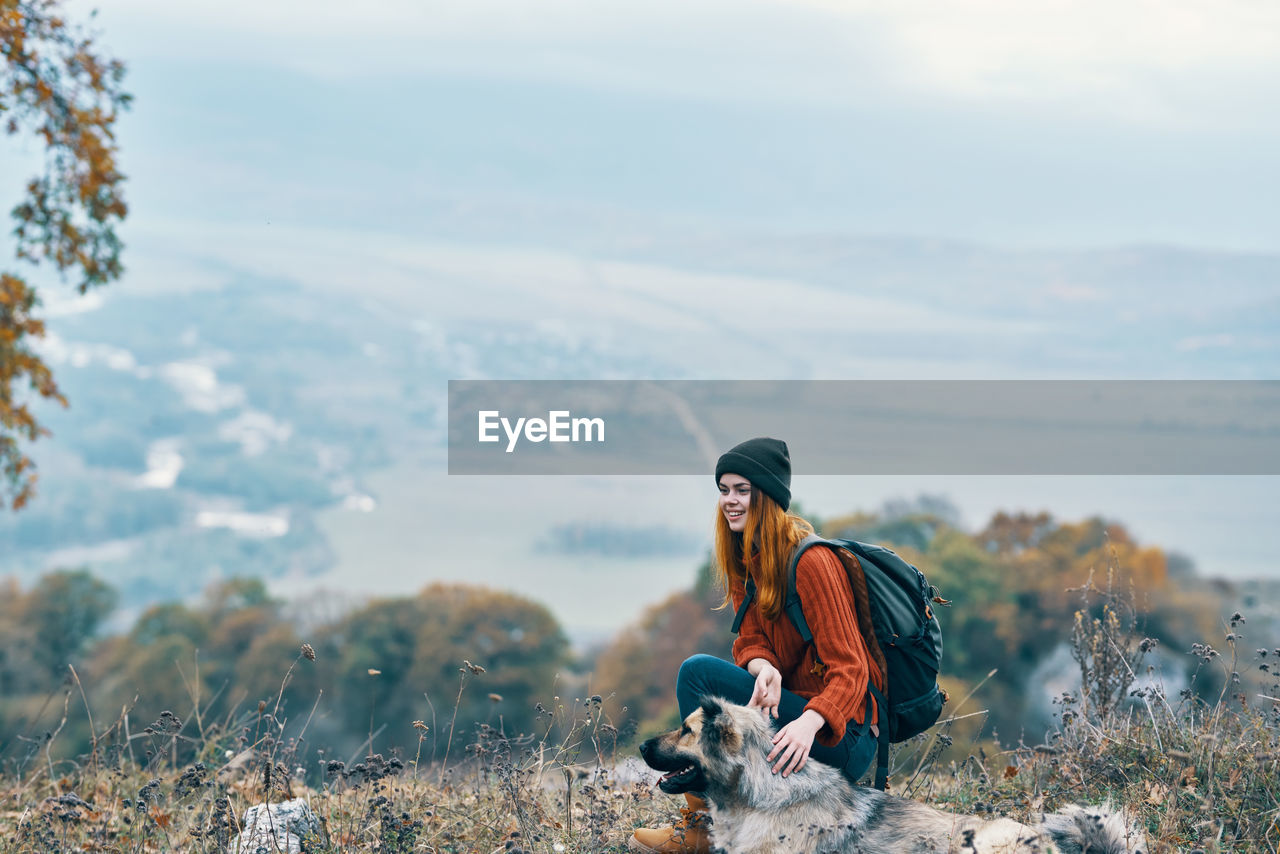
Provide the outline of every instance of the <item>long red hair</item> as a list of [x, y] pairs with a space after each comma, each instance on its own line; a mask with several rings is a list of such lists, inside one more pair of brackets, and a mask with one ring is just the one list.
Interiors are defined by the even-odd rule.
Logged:
[[764, 619], [775, 620], [781, 615], [784, 604], [787, 563], [796, 546], [814, 530], [811, 524], [798, 515], [785, 511], [776, 501], [753, 485], [743, 533], [732, 532], [718, 504], [715, 527], [715, 557], [713, 572], [724, 590], [724, 599], [719, 608], [732, 607], [731, 582], [735, 580], [745, 584], [748, 572], [746, 562], [749, 555], [753, 560], [753, 576], [757, 586], [756, 602]]

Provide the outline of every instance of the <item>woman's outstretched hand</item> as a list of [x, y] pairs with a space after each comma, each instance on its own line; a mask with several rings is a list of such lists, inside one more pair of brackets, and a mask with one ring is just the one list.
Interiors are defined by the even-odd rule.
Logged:
[[779, 762], [772, 767], [773, 774], [781, 771], [783, 777], [804, 767], [810, 752], [816, 734], [825, 724], [825, 719], [817, 712], [811, 709], [805, 711], [800, 717], [784, 726], [778, 731], [773, 740], [775, 747], [767, 757], [770, 762], [779, 757]]
[[756, 679], [753, 693], [747, 705], [751, 707], [759, 708], [767, 715], [771, 715], [775, 720], [778, 716], [778, 706], [781, 700], [782, 678], [778, 669], [764, 659], [754, 659], [748, 666], [748, 672], [754, 672]]

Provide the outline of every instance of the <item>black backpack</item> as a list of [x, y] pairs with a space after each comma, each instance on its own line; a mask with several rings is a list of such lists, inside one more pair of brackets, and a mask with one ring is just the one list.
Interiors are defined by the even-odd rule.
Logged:
[[[867, 684], [880, 709], [879, 746], [875, 786], [883, 790], [887, 785], [889, 743], [903, 741], [925, 731], [936, 722], [948, 697], [936, 683], [942, 652], [941, 629], [931, 604], [950, 605], [927, 580], [922, 572], [888, 548], [847, 539], [827, 540], [812, 534], [800, 543], [789, 560], [784, 611], [805, 642], [813, 640], [797, 594], [796, 567], [805, 549], [820, 544], [833, 549], [845, 567], [857, 602], [863, 586], [875, 643], [883, 657], [887, 697], [871, 682]], [[748, 577], [745, 597], [735, 616], [731, 631], [738, 633], [746, 611], [756, 592], [754, 581]], [[849, 561], [840, 551], [850, 552], [857, 561]], [[861, 629], [865, 617], [858, 620]]]

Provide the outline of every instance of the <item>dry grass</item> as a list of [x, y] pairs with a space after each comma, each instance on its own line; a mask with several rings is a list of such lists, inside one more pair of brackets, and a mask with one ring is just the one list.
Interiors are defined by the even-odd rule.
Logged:
[[[612, 768], [618, 755], [617, 730], [605, 719], [600, 696], [549, 709], [539, 706], [539, 734], [510, 735], [488, 724], [477, 725], [466, 745], [449, 742], [455, 756], [435, 763], [373, 753], [352, 764], [306, 748], [305, 733], [284, 741], [279, 704], [259, 703], [256, 709], [221, 722], [184, 722], [168, 711], [140, 733], [131, 734], [124, 715], [104, 732], [95, 732], [93, 752], [73, 762], [52, 758], [60, 725], [0, 780], [0, 852], [233, 852], [246, 808], [256, 804], [304, 797], [322, 821], [325, 832], [307, 842], [306, 850], [318, 854], [357, 852], [623, 852], [632, 828], [665, 820], [668, 804], [643, 783], [620, 784]], [[465, 662], [458, 695], [484, 668]], [[63, 725], [73, 711], [71, 690], [64, 697]], [[424, 734], [428, 724], [414, 722]]]
[[[53, 759], [56, 729], [0, 778], [0, 852], [223, 852], [238, 837], [239, 819], [251, 804], [305, 797], [325, 825], [305, 850], [321, 854], [389, 852], [622, 852], [633, 827], [669, 824], [680, 802], [642, 783], [624, 781], [614, 769], [634, 748], [620, 744], [597, 696], [539, 709], [538, 732], [513, 734], [482, 724], [446, 751], [447, 761], [423, 762], [422, 757], [372, 754], [355, 763], [330, 757], [306, 744], [304, 734], [285, 740], [278, 701], [212, 723], [197, 712], [186, 723], [168, 712], [141, 732], [131, 732], [124, 714], [103, 731], [93, 730], [93, 751], [73, 762]], [[1069, 802], [1108, 803], [1130, 810], [1147, 830], [1154, 852], [1280, 852], [1280, 683], [1280, 650], [1245, 650], [1242, 616], [1227, 625], [1223, 652], [1197, 644], [1199, 683], [1221, 685], [1208, 701], [1193, 689], [1168, 698], [1158, 684], [1138, 679], [1153, 642], [1140, 636], [1133, 600], [1089, 585], [1081, 589], [1081, 609], [1073, 642], [1082, 677], [1079, 690], [1059, 698], [1060, 724], [1044, 745], [986, 749], [973, 742], [971, 755], [940, 768], [942, 747], [955, 752], [950, 723], [896, 752], [895, 790], [949, 809], [1019, 818]], [[75, 713], [80, 691], [73, 685], [63, 699], [63, 723]], [[482, 681], [483, 668], [469, 664], [461, 672], [459, 698], [469, 681]]]
[[[1033, 812], [1057, 809], [1067, 803], [1108, 803], [1131, 814], [1147, 832], [1152, 852], [1280, 852], [1280, 649], [1245, 650], [1245, 618], [1237, 612], [1224, 627], [1225, 654], [1204, 643], [1190, 649], [1198, 664], [1191, 685], [1171, 698], [1143, 661], [1157, 643], [1139, 633], [1140, 619], [1132, 593], [1117, 593], [1109, 576], [1107, 588], [1084, 585], [1072, 643], [1081, 678], [1079, 689], [1056, 698], [1059, 724], [1042, 745], [1017, 745], [989, 755], [979, 747], [964, 759], [912, 781], [906, 794], [958, 811], [1024, 819]], [[944, 725], [934, 737], [949, 745]]]

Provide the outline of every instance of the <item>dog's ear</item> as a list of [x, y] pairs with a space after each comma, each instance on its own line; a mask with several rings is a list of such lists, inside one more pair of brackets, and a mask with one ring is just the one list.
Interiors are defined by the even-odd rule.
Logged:
[[703, 701], [701, 708], [703, 715], [701, 738], [704, 747], [713, 753], [718, 751], [729, 752], [736, 751], [741, 742], [741, 737], [737, 730], [733, 715], [729, 714], [717, 699], [711, 698]]
[[704, 725], [713, 720], [723, 712], [723, 708], [717, 698], [713, 697], [707, 697], [702, 700], [701, 706], [701, 710], [703, 714]]

